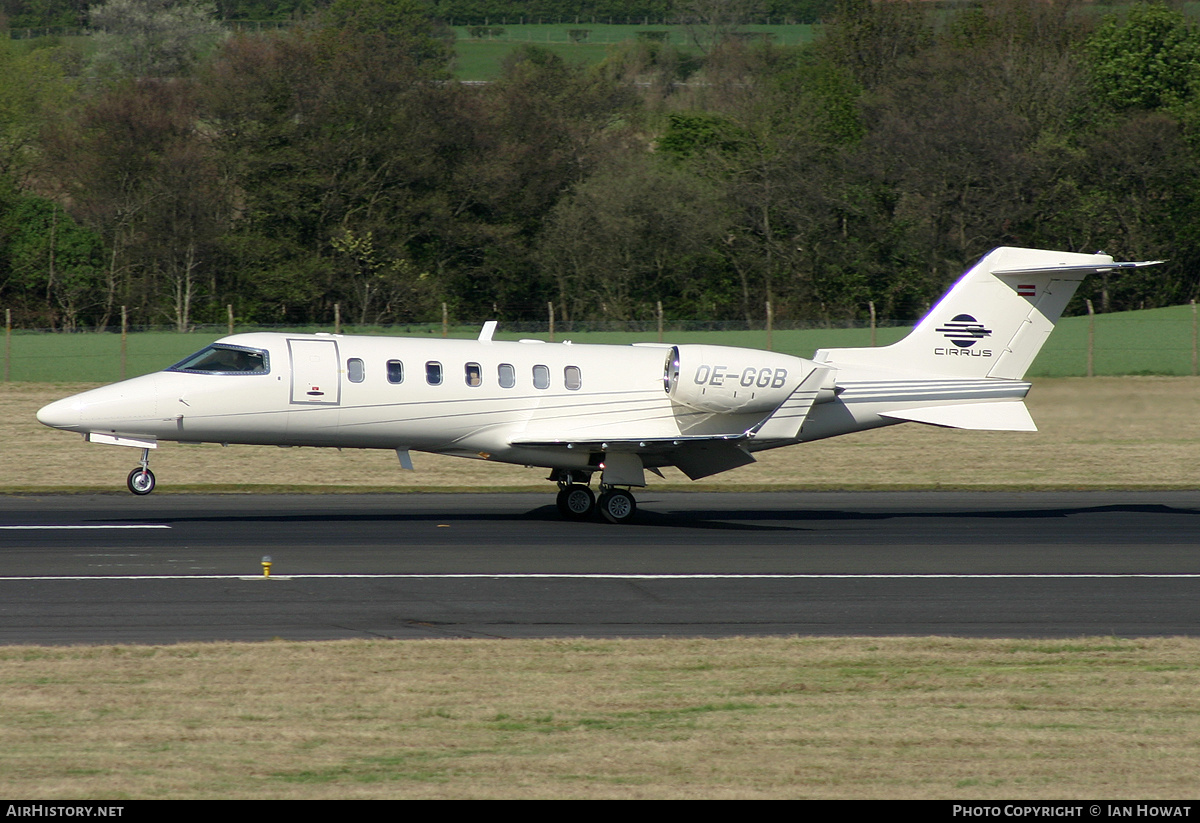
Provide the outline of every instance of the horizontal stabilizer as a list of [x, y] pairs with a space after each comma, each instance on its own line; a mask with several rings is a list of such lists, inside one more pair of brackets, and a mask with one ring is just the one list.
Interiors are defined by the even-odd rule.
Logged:
[[1051, 274], [1062, 276], [1068, 273], [1078, 273], [1084, 275], [1095, 273], [1110, 273], [1114, 271], [1126, 270], [1163, 264], [1165, 260], [1154, 261], [1116, 262], [1097, 264], [1044, 266], [1003, 269], [995, 269], [992, 273], [998, 276], [1007, 276], [1029, 274]]
[[952, 428], [976, 430], [1011, 431], [1038, 431], [1036, 426], [1023, 402], [1001, 402], [935, 406], [931, 407], [882, 412], [882, 417]]

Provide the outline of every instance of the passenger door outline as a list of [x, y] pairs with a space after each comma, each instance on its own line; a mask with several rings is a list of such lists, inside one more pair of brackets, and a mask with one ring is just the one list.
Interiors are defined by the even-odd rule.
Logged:
[[340, 361], [337, 340], [287, 339], [291, 371], [291, 404], [336, 406], [340, 404], [340, 382], [339, 367]]

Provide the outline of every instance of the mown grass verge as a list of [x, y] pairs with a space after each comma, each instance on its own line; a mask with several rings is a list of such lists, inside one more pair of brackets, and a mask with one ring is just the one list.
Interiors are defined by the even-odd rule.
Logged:
[[1200, 639], [973, 640], [942, 638], [735, 638], [723, 640], [342, 641], [314, 643], [190, 644], [162, 647], [0, 648], [0, 793], [9, 798], [829, 798], [1068, 799], [1193, 797], [1200, 731]]

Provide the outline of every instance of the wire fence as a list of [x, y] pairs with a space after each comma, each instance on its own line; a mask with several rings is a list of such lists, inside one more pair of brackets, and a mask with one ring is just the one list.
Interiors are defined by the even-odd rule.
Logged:
[[[0, 36], [6, 34], [10, 40], [27, 40], [43, 38], [88, 37], [105, 31], [85, 26], [42, 26], [40, 27], [10, 27], [6, 32], [0, 31]], [[264, 21], [233, 20], [221, 22], [223, 26], [230, 31], [242, 32], [253, 31], [266, 31], [290, 28], [297, 24], [292, 21]]]
[[[703, 31], [687, 27], [680, 21], [672, 18], [596, 17], [573, 17], [541, 18], [531, 17], [456, 19], [446, 21], [461, 42], [493, 41], [497, 42], [566, 45], [611, 45], [631, 40], [689, 45], [698, 37], [702, 43], [712, 38]], [[812, 39], [812, 24], [801, 23], [789, 18], [769, 18], [763, 23], [744, 26], [735, 34], [723, 36], [768, 42], [778, 45], [800, 45]], [[104, 30], [83, 26], [45, 26], [41, 27], [12, 27], [5, 32], [11, 40], [27, 40], [43, 38], [79, 38], [105, 33]], [[279, 30], [295, 27], [296, 21], [227, 20], [220, 23], [227, 31], [240, 33]]]

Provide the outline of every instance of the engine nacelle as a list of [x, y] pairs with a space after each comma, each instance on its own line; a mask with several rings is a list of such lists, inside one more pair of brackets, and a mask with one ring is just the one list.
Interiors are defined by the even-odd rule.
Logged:
[[709, 345], [683, 345], [671, 347], [665, 363], [664, 388], [673, 401], [694, 410], [717, 413], [768, 413], [777, 408], [815, 367], [814, 363], [804, 359], [768, 351]]

